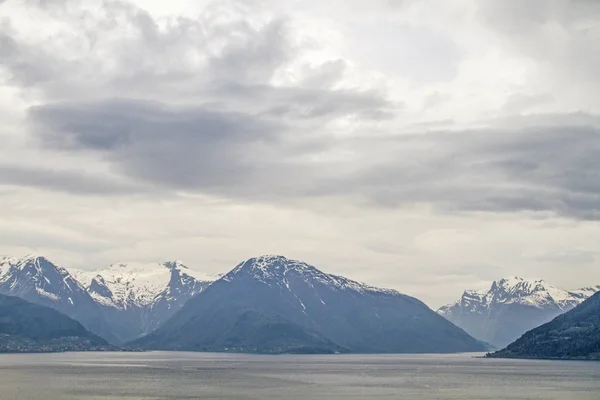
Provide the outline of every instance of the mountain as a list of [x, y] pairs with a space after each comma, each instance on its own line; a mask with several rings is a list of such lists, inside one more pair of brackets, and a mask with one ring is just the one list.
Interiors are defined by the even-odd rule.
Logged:
[[516, 277], [512, 277], [494, 282], [489, 290], [466, 290], [458, 301], [440, 308], [437, 312], [476, 338], [500, 348], [504, 347], [518, 338], [525, 332], [547, 322], [580, 304], [596, 292], [600, 290], [600, 286], [585, 288], [573, 291], [562, 290], [548, 284], [542, 280], [527, 280]]
[[54, 264], [47, 259], [40, 256], [31, 255], [23, 258], [7, 257], [0, 257], [0, 294], [18, 297], [30, 302], [52, 308], [78, 321], [87, 329], [112, 343], [117, 342], [117, 338], [113, 336], [106, 321], [103, 316], [100, 308], [79, 282], [65, 269]]
[[587, 359], [600, 360], [600, 293], [596, 293], [580, 305], [568, 312], [557, 317], [550, 322], [528, 332], [504, 349], [495, 353], [487, 355], [490, 357], [519, 358], [579, 359]]
[[152, 331], [169, 318], [177, 311], [191, 298], [206, 288], [215, 278], [200, 274], [188, 268], [179, 261], [162, 263], [146, 264], [114, 264], [105, 269], [92, 271], [72, 270], [74, 275], [84, 286], [89, 294], [99, 305], [106, 320], [110, 322], [112, 331], [121, 342], [130, 341]]
[[431, 310], [423, 302], [393, 290], [379, 289], [338, 276], [327, 274], [303, 262], [290, 260], [282, 256], [261, 256], [241, 263], [198, 295], [187, 302], [174, 316], [152, 333], [135, 341], [132, 345], [150, 349], [209, 351], [231, 351], [273, 353], [300, 352], [334, 352], [341, 351], [371, 353], [407, 353], [483, 351], [485, 346]]
[[31, 303], [17, 297], [0, 295], [0, 352], [33, 352], [66, 351], [104, 350], [112, 349], [105, 340], [89, 332], [78, 322], [51, 308]]

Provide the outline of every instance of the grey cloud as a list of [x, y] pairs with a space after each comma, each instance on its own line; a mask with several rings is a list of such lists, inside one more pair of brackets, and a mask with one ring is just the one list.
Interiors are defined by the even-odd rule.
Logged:
[[30, 249], [43, 249], [57, 247], [65, 249], [68, 251], [76, 251], [93, 252], [109, 250], [111, 246], [110, 242], [87, 237], [79, 232], [71, 232], [65, 236], [63, 232], [57, 232], [57, 229], [48, 229], [47, 227], [37, 230], [31, 226], [19, 227], [18, 224], [15, 226], [1, 226], [0, 233], [0, 240], [4, 246], [22, 246], [25, 242]]
[[8, 28], [6, 24], [2, 24], [2, 31], [0, 31], [0, 58], [2, 61], [0, 68], [7, 69], [11, 72], [10, 78], [12, 82], [26, 87], [30, 87], [36, 85], [40, 85], [52, 79], [56, 70], [62, 70], [66, 69], [66, 65], [62, 64], [56, 60], [51, 61], [44, 57], [43, 53], [37, 53], [35, 50], [20, 44], [11, 36], [3, 31]]
[[600, 3], [592, 0], [534, 0], [528, 1], [510, 0], [499, 2], [492, 0], [477, 1], [479, 10], [478, 15], [492, 32], [498, 33], [493, 37], [508, 45], [508, 49], [535, 61], [539, 67], [538, 75], [547, 75], [552, 83], [577, 81], [598, 86], [597, 73], [600, 68], [600, 48], [596, 45], [600, 39], [600, 27], [597, 22], [600, 17]]
[[[74, 49], [92, 49], [74, 56], [74, 61], [53, 50], [54, 42], [29, 43], [10, 29], [5, 30], [2, 52], [10, 56], [10, 62], [3, 66], [12, 77], [12, 85], [31, 90], [47, 101], [29, 110], [35, 136], [46, 150], [89, 153], [106, 161], [122, 174], [139, 180], [177, 189], [201, 189], [210, 192], [261, 196], [265, 188], [254, 181], [272, 181], [289, 192], [305, 193], [314, 175], [301, 173], [304, 167], [298, 160], [322, 149], [328, 138], [318, 136], [316, 130], [338, 118], [350, 117], [356, 120], [388, 120], [401, 105], [387, 100], [384, 93], [334, 88], [336, 74], [342, 74], [346, 65], [339, 61], [311, 67], [304, 80], [295, 85], [275, 85], [270, 82], [276, 72], [301, 53], [303, 45], [298, 41], [285, 18], [276, 18], [252, 25], [240, 16], [225, 21], [221, 18], [211, 18], [211, 9], [196, 19], [181, 17], [162, 27], [146, 12], [125, 2], [102, 2], [98, 13], [90, 13], [77, 7], [62, 7], [59, 3], [44, 8], [50, 17], [69, 24], [70, 29], [57, 34], [60, 39], [75, 44]], [[78, 190], [93, 193], [95, 189], [74, 177], [73, 184]], [[128, 33], [118, 39], [118, 47], [112, 42], [121, 27]], [[58, 178], [39, 185], [59, 186]], [[141, 100], [155, 97], [160, 92], [160, 101]], [[295, 185], [281, 176], [294, 177]], [[128, 95], [131, 99], [114, 97]]]
[[272, 78], [274, 72], [283, 64], [293, 58], [299, 50], [288, 37], [288, 28], [284, 20], [274, 20], [259, 30], [252, 30], [244, 22], [237, 25], [243, 27], [241, 36], [230, 40], [221, 53], [210, 60], [209, 73], [218, 81], [224, 80], [228, 81], [266, 83]]
[[79, 152], [90, 152], [98, 155], [116, 167], [125, 175], [167, 187], [223, 193], [242, 191], [250, 192], [263, 190], [267, 181], [274, 178], [284, 172], [302, 152], [303, 141], [286, 130], [285, 126], [246, 114], [200, 108], [186, 109], [168, 107], [158, 103], [122, 99], [92, 103], [78, 104], [66, 103], [36, 107], [29, 113], [35, 132], [43, 146], [64, 151]]
[[[425, 203], [450, 212], [464, 211], [511, 212], [527, 211], [550, 213], [581, 219], [600, 220], [600, 160], [600, 130], [597, 124], [564, 123], [566, 118], [557, 118], [554, 126], [547, 126], [548, 118], [532, 118], [513, 120], [513, 126], [499, 129], [483, 128], [478, 130], [450, 132], [438, 131], [425, 134], [401, 135], [393, 139], [382, 139], [378, 142], [370, 138], [364, 138], [345, 146], [361, 150], [361, 156], [353, 162], [364, 166], [343, 179], [333, 179], [319, 189], [323, 192], [343, 192], [360, 196], [366, 201], [393, 208], [408, 203]], [[573, 121], [579, 121], [581, 116], [574, 116]]]
[[[274, 84], [272, 79], [298, 59], [304, 48], [286, 18], [275, 18], [252, 25], [241, 15], [224, 22], [208, 13], [196, 19], [180, 18], [162, 27], [147, 12], [121, 2], [104, 2], [100, 14], [91, 16], [75, 7], [48, 12], [64, 20], [82, 37], [69, 38], [88, 50], [74, 62], [53, 51], [52, 43], [25, 43], [7, 28], [0, 40], [0, 54], [10, 61], [4, 65], [13, 75], [15, 86], [34, 89], [44, 94], [42, 104], [29, 110], [34, 135], [45, 150], [88, 154], [101, 159], [128, 179], [163, 188], [194, 191], [252, 201], [296, 202], [307, 197], [336, 196], [391, 207], [423, 202], [449, 212], [468, 211], [508, 212], [527, 211], [554, 213], [579, 219], [599, 219], [600, 126], [596, 117], [584, 114], [536, 116], [490, 121], [481, 129], [466, 131], [420, 126], [427, 133], [397, 134], [382, 131], [381, 125], [397, 116], [402, 104], [391, 102], [383, 92], [336, 88], [336, 77], [345, 73], [347, 66], [343, 60], [303, 68], [304, 78], [293, 85]], [[461, 55], [458, 47], [449, 39], [436, 32], [387, 23], [375, 35], [399, 34], [414, 47], [405, 46], [406, 56], [418, 56], [433, 71], [414, 70], [401, 72], [425, 81], [451, 79]], [[541, 5], [540, 9], [525, 11], [516, 23], [539, 28], [540, 21], [553, 18], [571, 27], [551, 6]], [[496, 29], [510, 29], [509, 17], [526, 6], [515, 2], [494, 16], [490, 2], [481, 5], [482, 14], [493, 17]], [[66, 190], [92, 191], [85, 179], [73, 178], [72, 189], [49, 176], [48, 182], [32, 176], [22, 178], [23, 184], [62, 186]], [[527, 110], [545, 99], [536, 95], [509, 99], [508, 108]], [[338, 127], [334, 136], [328, 130], [342, 119], [358, 122], [343, 133]], [[116, 28], [124, 28], [129, 34], [121, 38]], [[428, 98], [430, 107], [443, 99]], [[441, 59], [451, 60], [451, 66], [442, 65]], [[426, 52], [414, 43], [430, 46]], [[577, 40], [590, 41], [578, 33]], [[395, 57], [393, 50], [382, 55]], [[568, 18], [586, 18], [580, 14]]]
[[379, 120], [392, 118], [396, 112], [402, 108], [403, 104], [395, 104], [385, 99], [383, 95], [373, 91], [369, 92], [365, 91], [289, 87], [252, 86], [246, 85], [230, 85], [213, 88], [215, 96], [220, 96], [227, 99], [229, 104], [242, 100], [247, 104], [254, 104], [258, 112], [271, 117], [284, 117], [293, 121], [314, 120], [318, 123], [325, 119], [348, 116], [353, 116], [363, 120]]
[[575, 250], [568, 250], [566, 251], [552, 251], [537, 255], [533, 258], [539, 261], [550, 263], [561, 263], [566, 265], [585, 264], [590, 264], [594, 262], [596, 258], [600, 253], [595, 251]]
[[508, 34], [518, 35], [531, 33], [549, 22], [555, 22], [567, 27], [576, 27], [580, 21], [594, 21], [600, 10], [600, 4], [594, 0], [532, 0], [525, 2], [517, 0], [509, 0], [499, 3], [493, 0], [483, 0], [477, 2], [479, 9], [479, 13], [497, 28], [504, 30]]
[[303, 87], [316, 88], [329, 88], [342, 78], [347, 68], [347, 62], [342, 59], [337, 59], [339, 60], [325, 62], [325, 63], [318, 66], [304, 66], [305, 77], [302, 83]]
[[78, 194], [117, 195], [123, 195], [148, 192], [148, 189], [137, 183], [130, 182], [130, 183], [125, 182], [121, 179], [112, 179], [105, 177], [92, 175], [81, 172], [36, 168], [25, 166], [20, 166], [0, 164], [0, 185], [9, 185], [41, 188]]
[[445, 103], [451, 100], [451, 96], [447, 94], [443, 94], [437, 91], [435, 91], [426, 96], [423, 105], [423, 107], [425, 110], [434, 108], [441, 104]]
[[517, 115], [525, 111], [528, 111], [535, 107], [550, 101], [552, 100], [552, 96], [548, 95], [529, 95], [521, 93], [515, 93], [510, 95], [507, 100], [502, 109], [509, 114], [507, 115]]
[[[72, 29], [57, 35], [66, 42], [73, 42], [75, 48], [92, 49], [75, 55], [71, 61], [53, 48], [54, 43], [27, 43], [8, 27], [0, 39], [0, 54], [5, 54], [8, 61], [2, 67], [8, 70], [14, 85], [43, 94], [51, 100], [78, 99], [96, 101], [103, 98], [117, 97], [154, 98], [160, 93], [160, 102], [199, 105], [212, 103], [224, 109], [249, 113], [262, 113], [271, 117], [307, 119], [329, 118], [347, 116], [369, 120], [391, 118], [402, 105], [388, 101], [385, 93], [353, 89], [337, 90], [331, 86], [343, 75], [346, 65], [342, 59], [304, 67], [305, 77], [295, 84], [272, 84], [274, 75], [302, 55], [307, 46], [298, 39], [286, 18], [273, 18], [255, 26], [240, 17], [224, 22], [207, 12], [196, 19], [181, 17], [163, 28], [146, 12], [129, 4], [111, 1], [102, 3], [103, 14], [91, 14], [74, 7], [64, 11], [61, 7], [48, 15], [69, 23]], [[129, 32], [114, 45], [119, 29]], [[73, 38], [72, 30], [80, 34]]]
[[462, 55], [460, 49], [448, 36], [434, 30], [423, 27], [382, 20], [371, 22], [358, 22], [348, 34], [352, 35], [352, 40], [357, 44], [353, 50], [366, 64], [391, 76], [401, 76], [407, 78], [412, 82], [423, 84], [442, 81], [450, 81], [456, 76]]
[[[248, 115], [231, 112], [199, 108], [185, 109], [170, 107], [159, 102], [125, 99], [114, 99], [102, 101], [83, 103], [73, 103], [67, 102], [35, 107], [30, 110], [31, 116], [41, 130], [49, 129], [42, 137], [48, 144], [60, 148], [74, 148], [98, 150], [121, 150], [141, 143], [155, 141], [176, 141], [187, 135], [203, 144], [217, 144], [221, 141], [233, 142], [247, 138], [255, 141], [258, 131], [262, 139], [273, 138], [273, 128]], [[198, 148], [203, 151], [203, 147]]]
[[[551, 116], [514, 119], [512, 127], [451, 132], [439, 131], [390, 137], [353, 137], [333, 139], [325, 134], [305, 134], [295, 128], [253, 115], [197, 109], [183, 110], [132, 100], [117, 100], [98, 103], [47, 105], [32, 109], [30, 117], [37, 127], [36, 133], [45, 145], [69, 151], [90, 151], [98, 153], [127, 176], [155, 184], [252, 200], [293, 202], [303, 197], [338, 196], [361, 198], [368, 203], [392, 207], [410, 203], [427, 203], [447, 211], [517, 212], [522, 211], [547, 212], [582, 219], [600, 219], [600, 129], [595, 119], [584, 115], [560, 116], [553, 125]], [[351, 159], [334, 161], [327, 156], [339, 150], [355, 155]], [[320, 162], [313, 162], [314, 157], [323, 158]]]

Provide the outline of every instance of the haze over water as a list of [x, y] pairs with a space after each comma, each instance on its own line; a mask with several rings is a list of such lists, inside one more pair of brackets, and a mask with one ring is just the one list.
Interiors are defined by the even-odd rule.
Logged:
[[0, 400], [123, 399], [333, 399], [432, 399], [597, 399], [600, 392], [600, 363], [593, 362], [510, 360], [473, 358], [473, 354], [445, 355], [407, 355], [265, 356], [230, 354], [152, 352], [148, 353], [84, 353], [0, 355]]

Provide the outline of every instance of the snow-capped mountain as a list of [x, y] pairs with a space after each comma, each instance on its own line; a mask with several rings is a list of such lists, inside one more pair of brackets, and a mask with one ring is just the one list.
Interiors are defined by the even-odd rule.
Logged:
[[343, 351], [366, 352], [437, 352], [480, 351], [485, 348], [482, 344], [431, 310], [419, 300], [392, 290], [375, 288], [340, 276], [327, 274], [308, 264], [278, 256], [261, 256], [244, 261], [197, 296], [190, 300], [169, 321], [150, 334], [134, 342], [135, 345], [150, 349], [274, 352], [320, 352]]
[[113, 332], [123, 342], [131, 340], [150, 332], [170, 317], [182, 307], [184, 303], [207, 287], [216, 278], [199, 273], [190, 269], [178, 261], [170, 262], [149, 264], [123, 263], [114, 264], [104, 269], [91, 271], [73, 270], [73, 274], [84, 286], [92, 298], [100, 305], [106, 319], [110, 321]]
[[0, 294], [15, 296], [36, 304], [50, 307], [78, 321], [89, 330], [111, 342], [116, 342], [98, 306], [85, 289], [67, 270], [54, 264], [44, 257], [34, 255], [30, 255], [23, 258], [9, 257], [0, 257]]
[[[263, 283], [272, 287], [277, 286], [291, 293], [290, 281], [299, 278], [313, 289], [315, 289], [315, 283], [325, 286], [332, 290], [341, 291], [349, 291], [361, 294], [369, 293], [374, 295], [378, 293], [382, 294], [401, 295], [398, 291], [391, 289], [384, 289], [371, 286], [348, 279], [344, 277], [324, 273], [313, 266], [301, 261], [287, 259], [282, 256], [267, 255], [259, 257], [253, 258], [239, 264], [221, 279], [228, 281], [241, 277], [248, 278]], [[324, 305], [326, 304], [319, 297], [319, 301]]]
[[571, 291], [563, 290], [548, 284], [542, 280], [527, 280], [517, 277], [512, 277], [493, 282], [489, 290], [466, 290], [458, 301], [442, 307], [437, 312], [475, 337], [501, 348], [511, 343], [529, 330], [545, 323], [580, 304], [600, 289], [600, 285]]

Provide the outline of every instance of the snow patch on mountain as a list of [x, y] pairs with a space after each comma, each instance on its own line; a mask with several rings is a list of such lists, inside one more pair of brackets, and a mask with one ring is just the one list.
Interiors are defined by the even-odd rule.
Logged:
[[586, 287], [579, 289], [571, 291], [569, 292], [575, 297], [581, 298], [582, 300], [583, 301], [590, 297], [597, 292], [600, 291], [600, 284], [595, 286]]
[[106, 268], [93, 271], [72, 269], [70, 272], [39, 255], [30, 255], [22, 258], [12, 257], [0, 257], [0, 294], [17, 296], [29, 301], [52, 307], [78, 320], [91, 330], [114, 343], [125, 342], [151, 331], [171, 317], [187, 301], [210, 285], [217, 277], [211, 277], [189, 268], [179, 261], [149, 264], [135, 263], [118, 263]]
[[458, 301], [439, 308], [438, 313], [445, 315], [460, 307], [463, 311], [468, 311], [481, 313], [496, 304], [517, 304], [544, 309], [551, 307], [565, 311], [579, 304], [600, 289], [600, 286], [589, 287], [572, 291], [563, 290], [549, 284], [542, 280], [529, 280], [518, 277], [511, 277], [492, 282], [490, 290], [466, 290]]
[[[189, 297], [192, 297], [200, 291], [209, 283], [215, 280], [215, 278], [190, 269], [179, 261], [160, 263], [115, 263], [106, 268], [92, 271], [76, 270], [72, 271], [76, 278], [85, 286], [92, 297], [98, 302], [104, 305], [126, 310], [131, 307], [143, 308], [152, 305], [162, 295], [173, 295], [165, 290], [170, 286], [188, 286], [190, 290]], [[178, 279], [178, 282], [172, 282], [173, 278]]]
[[502, 348], [518, 338], [527, 331], [545, 323], [580, 304], [600, 289], [600, 285], [570, 291], [557, 288], [541, 280], [531, 280], [515, 277], [510, 277], [493, 282], [489, 290], [465, 290], [460, 299], [455, 302], [442, 307], [437, 312], [475, 337]]
[[313, 266], [301, 261], [296, 260], [292, 260], [280, 255], [265, 255], [257, 257], [251, 258], [239, 264], [221, 279], [228, 281], [233, 279], [237, 276], [244, 275], [253, 279], [264, 283], [268, 285], [283, 285], [287, 290], [291, 290], [289, 284], [287, 277], [291, 276], [298, 277], [303, 277], [310, 285], [310, 282], [317, 282], [336, 290], [350, 290], [359, 293], [378, 293], [395, 295], [401, 293], [392, 289], [385, 289], [379, 288], [345, 278], [345, 277], [324, 273]]
[[5, 294], [19, 295], [26, 291], [32, 290], [45, 297], [54, 301], [58, 301], [65, 295], [74, 291], [80, 291], [84, 290], [83, 286], [64, 268], [54, 264], [44, 257], [34, 254], [30, 254], [22, 258], [16, 257], [0, 257], [0, 285], [3, 285], [2, 290]]

